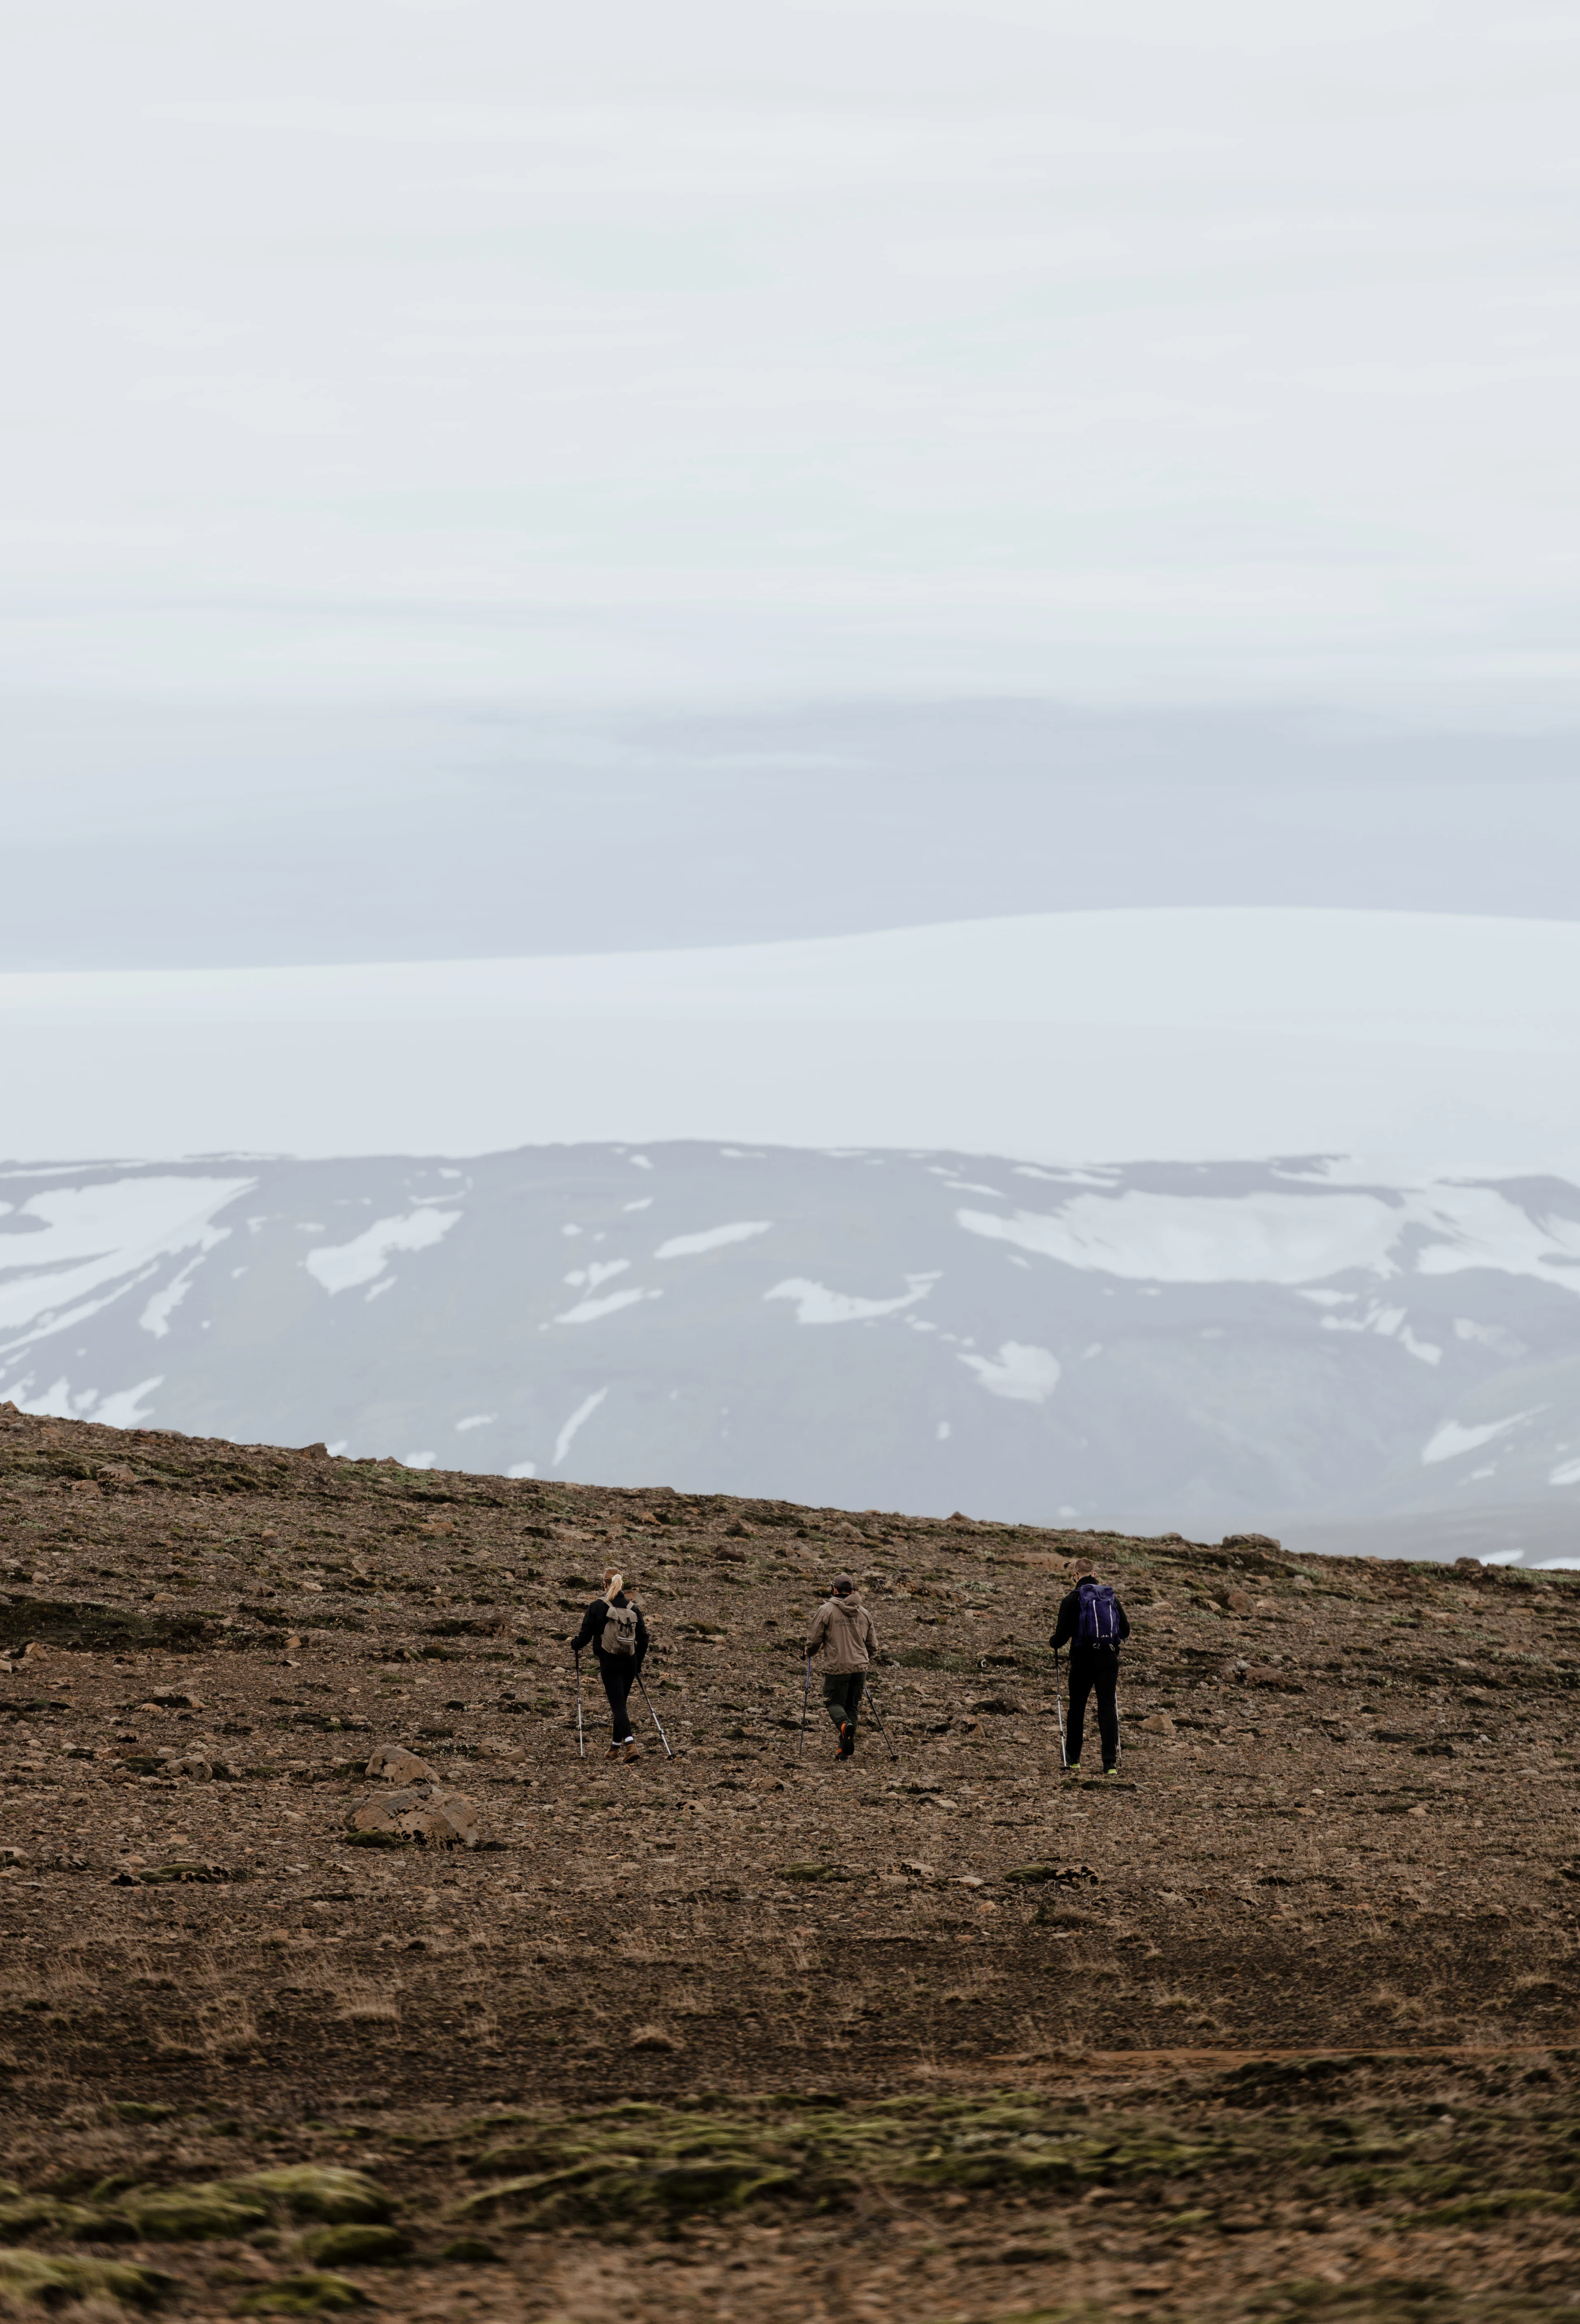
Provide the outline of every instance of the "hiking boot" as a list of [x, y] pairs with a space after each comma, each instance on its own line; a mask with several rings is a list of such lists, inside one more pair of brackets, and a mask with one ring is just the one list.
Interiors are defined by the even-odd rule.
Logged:
[[835, 1759], [841, 1761], [854, 1756], [854, 1738], [849, 1722], [841, 1722], [839, 1729], [840, 1742]]
[[616, 1756], [623, 1763], [631, 1763], [639, 1760], [639, 1748], [634, 1738], [627, 1739], [618, 1749]]
[[607, 1757], [611, 1759], [617, 1759], [622, 1757], [626, 1747], [621, 1743], [612, 1741], [608, 1748]]
[[1079, 1761], [1071, 1761], [1065, 1765], [1063, 1771], [1066, 1775], [1079, 1776], [1081, 1772]]

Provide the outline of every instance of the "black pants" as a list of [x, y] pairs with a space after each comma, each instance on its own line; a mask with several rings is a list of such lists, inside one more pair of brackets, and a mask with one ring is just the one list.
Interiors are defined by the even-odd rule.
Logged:
[[849, 1724], [850, 1746], [853, 1751], [865, 1682], [863, 1671], [848, 1674], [825, 1674], [822, 1683], [825, 1704], [831, 1721], [838, 1727]]
[[628, 1697], [638, 1673], [635, 1656], [605, 1655], [600, 1651], [598, 1657], [600, 1673], [611, 1713], [611, 1739], [616, 1745], [634, 1738], [628, 1709]]
[[1119, 1737], [1116, 1690], [1118, 1650], [1099, 1648], [1080, 1655], [1071, 1654], [1069, 1671], [1069, 1723], [1066, 1762], [1073, 1766], [1081, 1757], [1086, 1706], [1089, 1695], [1095, 1691], [1103, 1766], [1110, 1769], [1118, 1764]]

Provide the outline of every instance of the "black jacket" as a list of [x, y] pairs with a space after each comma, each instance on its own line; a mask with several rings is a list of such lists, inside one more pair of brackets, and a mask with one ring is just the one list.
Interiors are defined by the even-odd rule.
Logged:
[[[1082, 1648], [1079, 1641], [1079, 1584], [1061, 1600], [1051, 1645], [1055, 1651], [1069, 1646], [1073, 1655], [1094, 1650]], [[1129, 1637], [1129, 1624], [1123, 1607], [1116, 1598], [1119, 1641], [1123, 1641]]]
[[[572, 1642], [574, 1654], [591, 1645], [602, 1655], [602, 1635], [607, 1619], [610, 1601], [601, 1598], [589, 1604], [583, 1616], [580, 1630]], [[637, 1620], [636, 1667], [640, 1670], [648, 1645], [648, 1634], [644, 1618], [638, 1608]], [[623, 1606], [630, 1602], [624, 1591], [616, 1594], [613, 1604]]]

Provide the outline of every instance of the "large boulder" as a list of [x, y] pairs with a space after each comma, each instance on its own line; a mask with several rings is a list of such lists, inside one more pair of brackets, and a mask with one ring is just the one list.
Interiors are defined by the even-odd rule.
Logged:
[[353, 1810], [349, 1828], [354, 1838], [363, 1837], [365, 1844], [415, 1842], [426, 1845], [476, 1847], [481, 1833], [476, 1803], [464, 1794], [435, 1784], [427, 1794], [415, 1788], [372, 1794]]

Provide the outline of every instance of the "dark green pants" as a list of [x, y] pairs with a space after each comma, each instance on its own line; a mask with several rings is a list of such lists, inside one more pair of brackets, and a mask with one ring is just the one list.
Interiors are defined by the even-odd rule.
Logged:
[[849, 1722], [853, 1737], [858, 1721], [865, 1681], [865, 1673], [857, 1672], [852, 1674], [825, 1674], [822, 1683], [824, 1702], [831, 1721], [837, 1727]]

